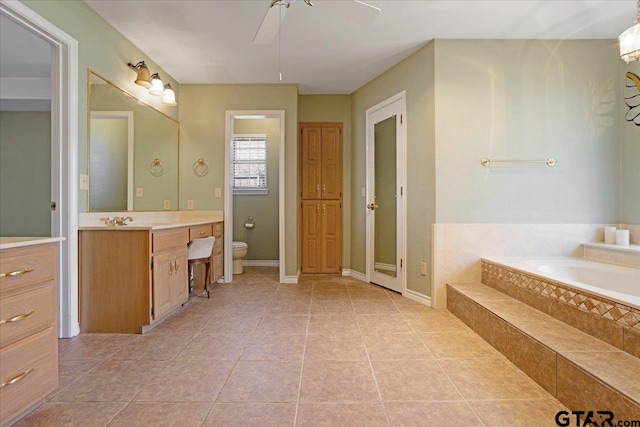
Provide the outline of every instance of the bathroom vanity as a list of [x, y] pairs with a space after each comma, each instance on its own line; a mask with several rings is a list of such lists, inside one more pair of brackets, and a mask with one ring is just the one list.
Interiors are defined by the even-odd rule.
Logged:
[[221, 221], [202, 220], [198, 221], [140, 224], [134, 222], [124, 226], [96, 226], [80, 227], [79, 238], [80, 331], [84, 333], [144, 333], [162, 319], [188, 301], [189, 296], [187, 246], [190, 241], [196, 238], [212, 236], [216, 237], [212, 258], [212, 281], [216, 281], [223, 276], [223, 225]]
[[32, 238], [4, 237], [0, 240], [0, 401], [0, 425], [7, 425], [38, 404], [58, 386], [57, 315], [57, 243], [63, 238]]

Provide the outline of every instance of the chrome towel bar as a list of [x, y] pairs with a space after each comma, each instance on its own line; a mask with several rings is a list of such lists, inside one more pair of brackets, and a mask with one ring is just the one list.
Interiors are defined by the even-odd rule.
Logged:
[[545, 163], [547, 166], [552, 167], [556, 165], [558, 161], [553, 158], [549, 158], [545, 160], [500, 160], [484, 158], [481, 161], [481, 165], [485, 167], [489, 167], [491, 163]]

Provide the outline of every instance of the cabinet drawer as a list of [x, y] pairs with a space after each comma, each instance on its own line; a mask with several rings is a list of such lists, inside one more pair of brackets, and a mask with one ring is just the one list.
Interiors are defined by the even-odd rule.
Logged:
[[221, 237], [222, 236], [223, 228], [223, 223], [219, 222], [217, 223], [213, 223], [212, 226], [212, 230], [213, 236], [217, 237]]
[[56, 256], [56, 248], [55, 244], [47, 244], [21, 248], [16, 248], [3, 250], [0, 259], [0, 273], [6, 276], [0, 278], [0, 292], [4, 292], [21, 287], [54, 279], [56, 270], [55, 262]]
[[192, 240], [198, 238], [200, 238], [212, 236], [212, 228], [210, 224], [205, 225], [195, 226], [190, 227], [189, 235], [189, 239]]
[[46, 286], [4, 298], [0, 299], [0, 320], [7, 323], [0, 323], [0, 347], [39, 328], [55, 322], [57, 302], [54, 284], [49, 282]]
[[189, 228], [184, 227], [182, 228], [158, 231], [153, 233], [153, 253], [156, 253], [175, 248], [186, 247], [189, 241]]
[[56, 342], [53, 327], [47, 329], [0, 350], [0, 383], [6, 384], [13, 379], [14, 383], [0, 388], [0, 423], [4, 423], [14, 418], [39, 400], [43, 398], [57, 386], [57, 354], [55, 350]]

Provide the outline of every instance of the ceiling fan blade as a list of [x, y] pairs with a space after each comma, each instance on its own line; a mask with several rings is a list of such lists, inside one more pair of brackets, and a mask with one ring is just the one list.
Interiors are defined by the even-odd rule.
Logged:
[[373, 24], [379, 17], [381, 12], [380, 8], [371, 5], [359, 0], [353, 0], [349, 1], [341, 0], [312, 0], [313, 6], [328, 12], [364, 26]]
[[274, 5], [269, 7], [257, 32], [252, 43], [257, 44], [264, 45], [272, 43], [279, 32], [282, 21], [286, 14], [288, 7], [278, 5]]

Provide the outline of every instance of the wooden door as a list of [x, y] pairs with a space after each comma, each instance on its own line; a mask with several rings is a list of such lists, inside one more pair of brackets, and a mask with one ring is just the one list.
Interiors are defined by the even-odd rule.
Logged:
[[302, 254], [302, 273], [321, 273], [321, 260], [320, 256], [321, 246], [321, 225], [320, 216], [321, 202], [318, 200], [306, 200], [302, 202], [302, 246], [301, 250]]
[[153, 257], [153, 298], [154, 318], [157, 319], [170, 311], [172, 307], [171, 288], [171, 281], [173, 274], [173, 255], [170, 251]]
[[340, 273], [342, 256], [342, 240], [341, 219], [342, 215], [341, 202], [338, 200], [326, 200], [322, 202], [321, 213], [321, 273]]
[[187, 248], [172, 251], [172, 257], [174, 264], [174, 270], [171, 279], [171, 293], [172, 309], [184, 303], [188, 300], [189, 295], [188, 286], [189, 288], [188, 279], [188, 265]]
[[301, 130], [301, 162], [300, 166], [301, 170], [301, 187], [302, 199], [317, 199], [321, 197], [321, 161], [322, 139], [322, 128], [315, 126], [304, 126]]
[[321, 163], [321, 199], [325, 199], [337, 200], [341, 198], [342, 188], [342, 142], [341, 127], [337, 125], [322, 126]]

